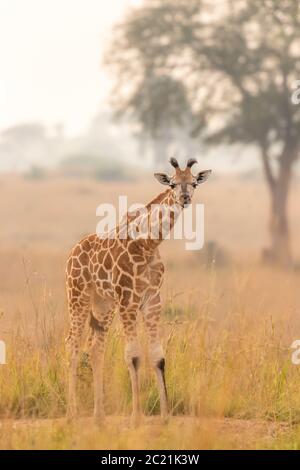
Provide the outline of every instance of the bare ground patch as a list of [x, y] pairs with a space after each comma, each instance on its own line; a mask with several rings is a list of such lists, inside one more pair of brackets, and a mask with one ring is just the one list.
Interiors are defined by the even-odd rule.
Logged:
[[105, 418], [105, 424], [95, 427], [92, 418], [80, 418], [69, 424], [65, 418], [54, 419], [22, 420], [3, 420], [0, 425], [1, 448], [5, 448], [5, 436], [11, 436], [6, 441], [7, 448], [11, 448], [86, 449], [194, 449], [247, 449], [270, 448], [277, 439], [281, 439], [290, 432], [291, 427], [285, 423], [271, 422], [260, 420], [247, 420], [228, 418], [200, 418], [175, 416], [170, 418], [167, 424], [162, 424], [159, 417], [144, 417], [139, 427], [132, 427], [128, 417], [116, 416], [111, 416]]

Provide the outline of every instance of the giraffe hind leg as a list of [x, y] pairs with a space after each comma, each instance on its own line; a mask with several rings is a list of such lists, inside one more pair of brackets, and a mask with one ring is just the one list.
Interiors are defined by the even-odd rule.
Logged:
[[76, 396], [77, 374], [77, 369], [79, 360], [79, 356], [81, 340], [82, 335], [86, 321], [90, 313], [90, 303], [72, 303], [71, 300], [69, 304], [70, 316], [70, 328], [69, 333], [66, 339], [66, 345], [68, 360], [68, 382], [69, 386], [68, 391], [68, 395], [67, 416], [71, 419], [77, 416], [77, 400]]
[[95, 295], [94, 295], [92, 306], [92, 311], [90, 319], [89, 329], [88, 346], [90, 359], [93, 372], [94, 392], [94, 418], [96, 425], [102, 422], [104, 418], [104, 405], [103, 394], [104, 382], [103, 378], [104, 372], [104, 359], [105, 343], [110, 326], [114, 316], [114, 301]]

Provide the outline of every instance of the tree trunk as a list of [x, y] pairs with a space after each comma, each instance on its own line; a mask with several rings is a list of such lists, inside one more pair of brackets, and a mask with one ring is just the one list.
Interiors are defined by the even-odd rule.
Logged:
[[269, 166], [267, 170], [265, 166], [267, 181], [268, 181], [271, 195], [271, 210], [270, 225], [271, 245], [270, 249], [265, 251], [268, 261], [276, 263], [282, 266], [288, 267], [292, 267], [292, 259], [290, 243], [290, 237], [288, 215], [287, 216], [288, 206], [288, 201], [290, 186], [292, 171], [292, 159], [286, 158], [282, 155], [279, 165], [279, 173], [276, 179], [272, 174]]
[[284, 183], [278, 181], [276, 187], [272, 193], [271, 214], [270, 230], [271, 238], [271, 254], [274, 261], [284, 266], [291, 266], [292, 260], [290, 245], [290, 239], [289, 226], [287, 212], [288, 191], [289, 187], [285, 187]]

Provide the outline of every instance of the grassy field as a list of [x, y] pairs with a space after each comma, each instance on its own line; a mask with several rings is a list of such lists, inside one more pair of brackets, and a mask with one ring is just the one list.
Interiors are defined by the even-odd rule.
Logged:
[[[7, 364], [0, 366], [0, 448], [115, 448], [120, 449], [143, 448], [152, 449], [285, 448], [300, 449], [300, 368], [291, 363], [291, 343], [300, 337], [300, 272], [287, 272], [260, 265], [260, 250], [267, 242], [268, 199], [263, 183], [239, 180], [226, 176], [219, 176], [199, 189], [196, 201], [205, 203], [205, 239], [217, 243], [225, 254], [222, 263], [208, 263], [201, 252], [186, 251], [182, 241], [165, 241], [161, 250], [167, 268], [164, 286], [163, 337], [167, 355], [167, 380], [172, 416], [167, 425], [160, 425], [158, 395], [145, 350], [142, 372], [142, 402], [146, 417], [140, 429], [132, 429], [128, 422], [131, 406], [130, 382], [123, 358], [123, 335], [117, 318], [110, 334], [106, 351], [105, 394], [107, 422], [100, 430], [90, 424], [93, 403], [90, 368], [84, 353], [78, 371], [79, 379], [80, 419], [71, 425], [64, 418], [66, 406], [66, 365], [64, 338], [68, 324], [64, 286], [64, 266], [69, 249], [83, 234], [95, 231], [97, 220], [95, 215], [96, 207], [103, 202], [116, 202], [117, 194], [128, 194], [130, 202], [147, 202], [162, 189], [153, 181], [134, 183], [108, 183], [55, 179], [34, 182], [11, 176], [0, 179], [1, 196], [0, 205], [1, 223], [0, 240], [0, 339], [7, 343]], [[300, 256], [296, 242], [300, 234], [299, 188], [295, 187], [291, 198], [290, 211], [295, 255]], [[142, 344], [146, 343], [141, 327]]]

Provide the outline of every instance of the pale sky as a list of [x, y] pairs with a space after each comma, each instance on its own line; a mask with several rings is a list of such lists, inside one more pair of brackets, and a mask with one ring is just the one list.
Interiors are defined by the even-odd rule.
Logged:
[[140, 4], [141, 0], [0, 0], [0, 130], [20, 122], [41, 121], [50, 126], [57, 123], [64, 123], [67, 134], [74, 135], [84, 131], [95, 114], [100, 110], [108, 106], [110, 83], [110, 76], [101, 67], [101, 58], [102, 52], [110, 37], [112, 25], [122, 17], [127, 8]]
[[102, 53], [112, 36], [112, 27], [129, 9], [140, 5], [144, 0], [0, 0], [0, 131], [15, 124], [27, 122], [41, 122], [50, 127], [59, 124], [63, 124], [65, 132], [69, 137], [78, 135], [85, 132], [94, 116], [102, 110], [108, 110], [109, 94], [112, 78], [101, 65]]

